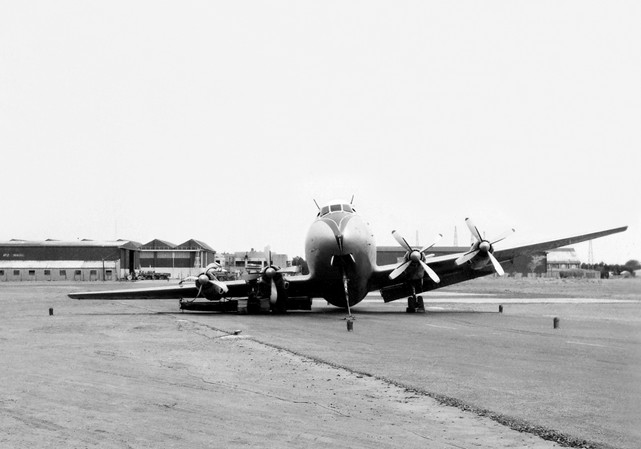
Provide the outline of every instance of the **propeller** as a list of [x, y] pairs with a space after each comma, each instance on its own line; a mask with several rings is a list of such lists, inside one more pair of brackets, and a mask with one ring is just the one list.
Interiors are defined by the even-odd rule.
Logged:
[[433, 255], [425, 255], [424, 252], [431, 248], [442, 238], [442, 234], [438, 234], [434, 241], [429, 245], [424, 247], [419, 250], [412, 248], [404, 238], [395, 230], [391, 232], [395, 239], [406, 251], [403, 262], [402, 262], [390, 273], [389, 278], [393, 280], [395, 279], [403, 273], [412, 265], [416, 266], [417, 264], [421, 266], [427, 274], [435, 283], [439, 283], [440, 279], [436, 273], [430, 268], [425, 260]]
[[182, 285], [183, 282], [188, 281], [195, 281], [195, 284], [198, 288], [198, 292], [196, 298], [200, 297], [203, 290], [207, 293], [209, 291], [213, 291], [214, 295], [221, 296], [228, 292], [228, 288], [225, 283], [218, 281], [212, 270], [221, 266], [217, 264], [213, 263], [206, 267], [204, 271], [197, 276], [189, 276], [181, 280], [179, 284]]
[[262, 276], [267, 279], [270, 284], [270, 294], [269, 296], [271, 304], [275, 304], [278, 297], [278, 293], [275, 278], [278, 271], [276, 268], [270, 265], [264, 271]]
[[493, 245], [503, 240], [513, 233], [515, 229], [510, 229], [506, 231], [497, 238], [490, 242], [489, 240], [483, 238], [481, 234], [470, 218], [466, 218], [465, 222], [469, 229], [475, 239], [475, 241], [470, 250], [455, 260], [456, 265], [461, 265], [473, 259], [478, 255], [480, 255], [484, 258], [489, 258], [497, 274], [500, 276], [504, 276], [504, 270], [499, 262], [493, 254], [494, 250]]
[[268, 264], [259, 277], [259, 282], [262, 283], [269, 284], [269, 298], [272, 305], [276, 304], [278, 297], [278, 284], [281, 283], [284, 288], [287, 288], [288, 284], [285, 280], [284, 282], [282, 275], [286, 273], [293, 273], [294, 270], [282, 269], [274, 265], [273, 266], [271, 250], [268, 253]]

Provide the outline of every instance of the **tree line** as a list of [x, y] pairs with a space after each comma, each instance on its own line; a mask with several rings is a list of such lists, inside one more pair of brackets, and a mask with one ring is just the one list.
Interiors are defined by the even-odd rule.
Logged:
[[609, 264], [602, 262], [597, 263], [599, 264], [581, 264], [581, 268], [584, 269], [596, 270], [601, 272], [603, 277], [608, 277], [611, 272], [615, 275], [620, 275], [624, 272], [629, 272], [633, 277], [635, 274], [635, 270], [641, 269], [641, 263], [637, 260], [632, 259], [628, 261], [624, 264]]

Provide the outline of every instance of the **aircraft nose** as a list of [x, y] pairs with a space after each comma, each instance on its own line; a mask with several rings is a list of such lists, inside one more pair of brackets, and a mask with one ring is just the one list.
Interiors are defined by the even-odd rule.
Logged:
[[327, 252], [328, 256], [343, 254], [349, 244], [349, 235], [350, 231], [346, 228], [349, 219], [337, 220], [326, 218], [321, 218], [314, 222], [310, 228], [306, 242], [306, 254], [314, 253], [318, 251]]

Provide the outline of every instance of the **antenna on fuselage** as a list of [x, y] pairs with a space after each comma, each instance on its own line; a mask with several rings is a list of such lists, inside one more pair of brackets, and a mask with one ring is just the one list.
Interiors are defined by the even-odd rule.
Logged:
[[314, 202], [319, 211], [320, 211], [321, 208], [315, 199], [313, 199]]
[[353, 194], [350, 201], [350, 205], [353, 205], [354, 198], [354, 194]]

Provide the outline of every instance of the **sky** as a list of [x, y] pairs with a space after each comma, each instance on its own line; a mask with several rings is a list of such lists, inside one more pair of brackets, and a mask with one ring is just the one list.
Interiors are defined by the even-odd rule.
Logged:
[[[270, 248], [276, 252], [304, 256], [304, 239], [321, 203], [354, 196], [354, 207], [369, 223], [379, 245], [393, 245], [392, 229], [423, 245], [442, 232], [441, 245], [453, 245], [455, 229], [461, 246], [470, 242], [464, 219], [470, 216], [489, 239], [512, 227], [517, 232], [499, 245], [529, 243], [627, 225], [628, 232], [593, 241], [594, 262], [620, 263], [641, 258], [641, 205], [638, 192], [641, 160], [641, 3], [634, 1], [303, 1], [62, 1], [0, 2], [0, 125], [2, 217], [0, 239], [130, 239], [144, 243], [158, 237], [178, 244], [195, 237], [220, 252]], [[574, 245], [580, 257], [587, 262], [588, 243]]]

